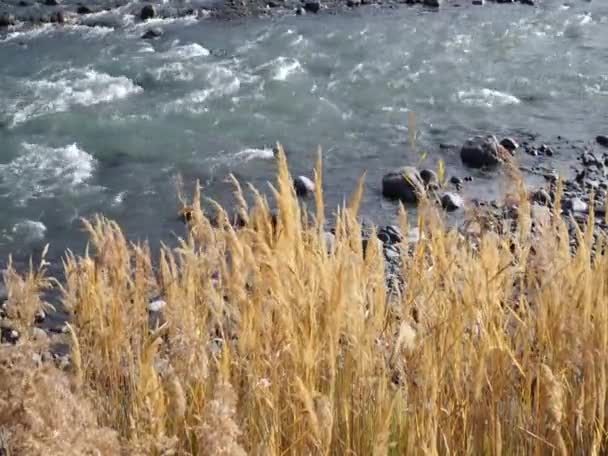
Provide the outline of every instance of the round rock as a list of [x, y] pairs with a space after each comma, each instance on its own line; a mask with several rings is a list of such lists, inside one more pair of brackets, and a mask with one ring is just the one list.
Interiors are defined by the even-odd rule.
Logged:
[[482, 136], [476, 136], [466, 141], [461, 150], [461, 158], [464, 164], [470, 167], [475, 168], [493, 167], [499, 165], [502, 161], [499, 155], [499, 144], [494, 136], [480, 137]]
[[455, 193], [451, 192], [447, 192], [442, 196], [441, 201], [442, 206], [445, 210], [450, 211], [454, 211], [459, 209], [464, 206], [464, 202], [463, 198], [459, 195]]
[[321, 8], [321, 4], [319, 0], [307, 0], [304, 5], [304, 9], [309, 12], [315, 13], [319, 12]]
[[608, 148], [608, 136], [602, 135], [600, 135], [596, 137], [596, 142], [602, 146]]
[[424, 195], [425, 191], [424, 181], [415, 167], [406, 166], [385, 175], [382, 181], [382, 195], [388, 198], [399, 199], [405, 202], [412, 203], [417, 203], [422, 195]]
[[512, 153], [517, 149], [519, 148], [519, 144], [512, 138], [508, 137], [501, 140], [500, 145], [501, 145], [510, 152]]
[[0, 27], [5, 27], [12, 26], [16, 24], [16, 21], [14, 15], [5, 13], [5, 14], [0, 15]]
[[305, 176], [298, 176], [294, 179], [293, 183], [297, 196], [303, 197], [307, 196], [315, 191], [315, 185], [312, 180]]

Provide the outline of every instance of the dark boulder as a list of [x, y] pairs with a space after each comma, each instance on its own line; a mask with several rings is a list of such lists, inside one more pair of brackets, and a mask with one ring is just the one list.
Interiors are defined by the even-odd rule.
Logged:
[[156, 17], [156, 10], [154, 6], [149, 4], [144, 6], [143, 6], [140, 13], [140, 17], [142, 21], [145, 21], [152, 18]]
[[319, 12], [321, 8], [321, 4], [319, 0], [307, 0], [304, 5], [304, 9], [309, 12], [315, 13]]
[[298, 176], [294, 179], [293, 183], [297, 196], [304, 197], [314, 193], [315, 189], [315, 185], [312, 180], [305, 176]]
[[451, 192], [446, 192], [441, 199], [441, 203], [443, 208], [448, 211], [454, 211], [463, 207], [464, 207], [464, 202], [463, 198], [459, 195], [455, 193]]
[[596, 142], [600, 145], [604, 147], [608, 147], [608, 136], [600, 135], [596, 137]]
[[466, 141], [461, 150], [461, 158], [464, 164], [473, 168], [493, 167], [499, 165], [502, 161], [500, 154], [500, 149], [505, 149], [499, 145], [495, 137], [491, 136], [484, 137], [476, 136]]
[[361, 0], [347, 0], [347, 6], [350, 7], [356, 7], [361, 5]]
[[437, 8], [441, 6], [442, 2], [442, 0], [424, 0], [422, 1], [423, 5], [431, 7], [435, 7]]
[[429, 186], [438, 184], [439, 182], [437, 175], [433, 170], [425, 169], [424, 169], [420, 171], [420, 175], [426, 187], [428, 188]]
[[501, 145], [510, 152], [512, 153], [517, 149], [519, 148], [519, 144], [512, 138], [508, 137], [501, 140], [500, 145]]
[[80, 5], [76, 10], [77, 14], [84, 15], [93, 13], [92, 12], [92, 10], [88, 7], [84, 5]]
[[390, 198], [399, 199], [405, 202], [412, 203], [417, 203], [421, 196], [425, 194], [425, 188], [424, 183], [417, 168], [407, 166], [395, 171], [389, 173], [384, 176], [382, 182], [382, 190], [383, 196]]
[[44, 0], [44, 4], [47, 6], [57, 6], [59, 5], [59, 1], [57, 0]]
[[0, 27], [6, 27], [15, 25], [16, 23], [15, 17], [13, 15], [4, 13], [6, 14], [4, 14], [0, 15]]

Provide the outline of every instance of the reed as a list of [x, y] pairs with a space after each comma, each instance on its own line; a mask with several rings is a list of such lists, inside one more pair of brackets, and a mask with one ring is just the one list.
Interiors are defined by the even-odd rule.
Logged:
[[[320, 159], [314, 172], [317, 180], [314, 217], [302, 211], [294, 192], [284, 154], [279, 147], [277, 182], [272, 191], [279, 214], [274, 219], [267, 200], [258, 192], [250, 209], [239, 186], [235, 186], [245, 227], [235, 229], [223, 211], [213, 224], [202, 209], [199, 189], [189, 206], [188, 235], [175, 250], [163, 246], [158, 264], [153, 264], [148, 245], [128, 243], [117, 224], [100, 217], [85, 224], [92, 242], [84, 256], [66, 255], [62, 298], [70, 311], [74, 368], [65, 374], [47, 365], [58, 385], [73, 382], [69, 400], [91, 404], [87, 427], [105, 435], [109, 446], [98, 445], [98, 454], [117, 454], [117, 440], [123, 454], [168, 455], [252, 455], [549, 454], [602, 454], [606, 453], [608, 333], [608, 264], [604, 236], [594, 242], [590, 227], [579, 230], [579, 248], [572, 254], [564, 220], [556, 211], [543, 221], [535, 220], [522, 185], [516, 180], [511, 197], [521, 210], [515, 229], [499, 229], [476, 218], [470, 222], [480, 228], [465, 234], [443, 225], [441, 214], [426, 201], [419, 210], [420, 241], [402, 248], [404, 290], [388, 293], [383, 253], [372, 242], [363, 256], [358, 211], [364, 188], [363, 178], [346, 206], [337, 210], [335, 248], [328, 253], [322, 228], [325, 217]], [[18, 280], [12, 273], [6, 276], [13, 298], [23, 301], [28, 318], [45, 280], [40, 275]], [[155, 298], [166, 302], [160, 318], [151, 320], [147, 305]], [[36, 398], [42, 406], [61, 406], [55, 392]], [[31, 375], [6, 366], [1, 381]], [[0, 403], [0, 418], [12, 410], [6, 395]], [[22, 431], [3, 420], [15, 440]], [[407, 217], [402, 209], [402, 230], [408, 230]], [[40, 286], [23, 285], [35, 279]], [[23, 399], [30, 393], [17, 389]]]

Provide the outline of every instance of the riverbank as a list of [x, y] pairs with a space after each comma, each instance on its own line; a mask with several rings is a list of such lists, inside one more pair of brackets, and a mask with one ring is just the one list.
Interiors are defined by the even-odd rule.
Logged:
[[[117, 225], [100, 218], [86, 226], [92, 242], [89, 255], [67, 258], [63, 300], [73, 315], [67, 333], [72, 353], [61, 371], [45, 354], [45, 342], [32, 325], [37, 311], [44, 310], [38, 294], [50, 285], [44, 278], [44, 263], [23, 278], [10, 269], [4, 275], [10, 293], [4, 310], [23, 335], [13, 344], [1, 344], [3, 392], [0, 417], [5, 448], [17, 454], [147, 454], [259, 454], [347, 452], [410, 454], [426, 450], [480, 454], [486, 452], [603, 451], [605, 419], [600, 410], [607, 396], [600, 382], [608, 365], [608, 348], [604, 337], [608, 323], [608, 294], [603, 284], [608, 273], [605, 250], [592, 248], [607, 241], [602, 232], [594, 242], [591, 229], [576, 233], [578, 248], [571, 250], [567, 220], [560, 215], [560, 197], [539, 217], [514, 167], [511, 190], [502, 208], [518, 212], [494, 221], [482, 211], [470, 214], [463, 229], [447, 228], [436, 205], [423, 201], [419, 221], [408, 220], [403, 210], [398, 228], [378, 232], [379, 242], [366, 242], [357, 215], [364, 192], [362, 182], [338, 216], [332, 241], [323, 232], [324, 208], [321, 190], [314, 194], [313, 218], [305, 217], [283, 157], [279, 154], [275, 215], [261, 195], [250, 210], [240, 197], [241, 227], [234, 230], [227, 215], [210, 220], [201, 212], [198, 193], [188, 205], [189, 236], [178, 250], [166, 249], [156, 263], [147, 247], [128, 244]], [[401, 286], [387, 289], [387, 253], [395, 245]], [[316, 182], [321, 185], [324, 171], [317, 165]], [[418, 228], [416, 239], [398, 236]]]
[[[5, 28], [10, 31], [27, 29], [49, 23], [59, 26], [63, 24], [80, 25], [90, 27], [109, 27], [116, 28], [122, 26], [125, 18], [130, 18], [128, 22], [149, 21], [152, 27], [148, 37], [152, 38], [159, 28], [154, 26], [155, 20], [189, 18], [193, 20], [212, 18], [223, 20], [247, 17], [278, 16], [292, 14], [334, 14], [347, 12], [361, 7], [376, 8], [394, 8], [404, 6], [413, 6], [426, 8], [431, 11], [441, 8], [455, 8], [471, 6], [459, 1], [447, 0], [198, 0], [191, 2], [174, 1], [164, 2], [131, 2], [123, 0], [116, 2], [98, 0], [86, 3], [71, 1], [48, 0], [40, 1], [12, 0], [4, 2], [0, 8], [0, 31]], [[489, 3], [535, 5], [535, 0], [503, 1], [487, 2]], [[481, 0], [472, 2], [473, 7], [485, 6], [486, 1]]]

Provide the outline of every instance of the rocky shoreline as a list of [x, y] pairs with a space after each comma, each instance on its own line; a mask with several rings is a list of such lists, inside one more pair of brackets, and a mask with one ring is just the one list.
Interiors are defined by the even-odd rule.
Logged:
[[[449, 7], [482, 6], [487, 3], [536, 5], [537, 0], [371, 0], [199, 0], [187, 3], [178, 1], [162, 2], [130, 2], [123, 0], [116, 2], [101, 0], [94, 2], [84, 2], [57, 0], [9, 0], [0, 4], [0, 32], [26, 29], [50, 23], [60, 25], [65, 24], [80, 25], [90, 27], [109, 27], [120, 29], [123, 16], [131, 16], [135, 22], [144, 22], [154, 19], [167, 19], [188, 18], [197, 19], [214, 18], [220, 20], [227, 20], [245, 17], [266, 17], [270, 16], [316, 14], [335, 14], [349, 11], [361, 7], [392, 8], [403, 6], [416, 6], [436, 10]], [[162, 28], [152, 27], [144, 33], [144, 38], [154, 38], [162, 35]]]

